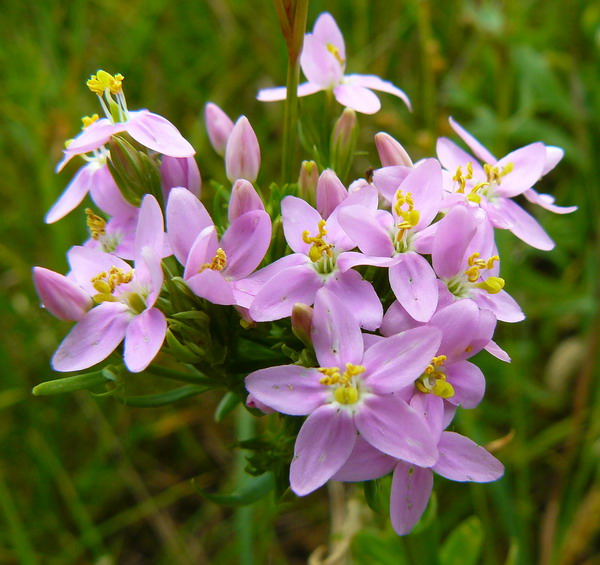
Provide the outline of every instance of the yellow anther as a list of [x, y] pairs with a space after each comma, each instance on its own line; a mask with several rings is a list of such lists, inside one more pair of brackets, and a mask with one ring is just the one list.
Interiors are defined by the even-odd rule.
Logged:
[[309, 251], [308, 255], [312, 262], [316, 262], [320, 260], [324, 253], [329, 257], [333, 256], [331, 249], [334, 246], [325, 242], [324, 238], [327, 234], [326, 225], [326, 221], [322, 219], [318, 224], [318, 235], [312, 238], [309, 231], [305, 230], [302, 235], [303, 241], [308, 244], [313, 244]]
[[468, 265], [471, 266], [478, 264], [476, 262], [480, 256], [480, 253], [476, 252], [475, 252], [469, 256], [468, 261]]
[[87, 216], [87, 226], [90, 232], [92, 239], [97, 240], [100, 236], [104, 236], [106, 232], [105, 231], [106, 221], [101, 217], [95, 214], [92, 209], [86, 207], [85, 212]]
[[509, 162], [506, 166], [504, 166], [501, 174], [504, 176], [508, 174], [514, 170], [514, 164], [513, 162]]
[[361, 374], [366, 370], [364, 366], [347, 363], [345, 372], [341, 373], [338, 367], [319, 368], [318, 371], [325, 376], [320, 379], [320, 383], [327, 386], [338, 385], [333, 393], [335, 400], [341, 404], [353, 404], [357, 402], [359, 397], [359, 392], [355, 382], [353, 381], [354, 377]]
[[200, 267], [199, 272], [202, 272], [206, 269], [221, 271], [226, 267], [226, 254], [222, 248], [218, 248], [214, 257], [210, 263], [205, 263]]
[[473, 179], [473, 164], [469, 161], [466, 166], [467, 174], [463, 176], [462, 167], [458, 166], [456, 172], [452, 180], [453, 180], [459, 183], [459, 186], [456, 192], [460, 193], [464, 193], [466, 186], [467, 180]]
[[447, 359], [448, 358], [444, 355], [438, 355], [440, 356], [433, 357], [432, 360], [432, 364], [436, 366], [441, 366]]
[[445, 375], [443, 375], [443, 378], [438, 378], [435, 383], [431, 392], [436, 396], [440, 397], [444, 399], [453, 397], [455, 393], [452, 385], [446, 381]]
[[505, 285], [504, 279], [497, 277], [489, 277], [481, 282], [474, 285], [476, 288], [480, 288], [484, 290], [490, 294], [494, 294], [498, 293], [502, 290]]
[[466, 353], [470, 353], [472, 350], [472, 346], [470, 345], [466, 347], [465, 350]]
[[330, 367], [328, 368], [320, 368], [317, 370], [325, 376], [320, 379], [320, 383], [327, 386], [328, 386], [340, 383], [341, 375], [339, 371], [339, 368], [335, 367]]
[[469, 161], [466, 166], [467, 170], [467, 179], [471, 179], [473, 176], [473, 167], [472, 162]]
[[118, 285], [130, 283], [133, 278], [135, 271], [132, 269], [126, 272], [119, 268], [112, 266], [108, 273], [102, 272], [92, 278], [91, 281], [95, 289], [101, 294], [112, 294]]
[[432, 358], [432, 363], [426, 367], [422, 375], [414, 382], [417, 389], [425, 394], [433, 394], [442, 398], [449, 398], [454, 396], [454, 390], [451, 384], [447, 382], [445, 374], [438, 369], [448, 358], [444, 355], [440, 355]]
[[[414, 201], [411, 193], [407, 192], [405, 195], [400, 189], [396, 193], [395, 198], [394, 211], [398, 217], [403, 220], [397, 226], [398, 230], [396, 234], [396, 241], [401, 242], [405, 235], [406, 231], [415, 227], [418, 223], [420, 219], [420, 212], [414, 209]], [[406, 210], [401, 209], [404, 205], [408, 206]]]
[[342, 65], [346, 62], [345, 61], [341, 56], [339, 49], [334, 45], [330, 43], [326, 43], [326, 47], [329, 52], [333, 54], [337, 61]]
[[[479, 258], [480, 254], [476, 252], [469, 256], [467, 262], [469, 266], [465, 272], [469, 282], [476, 283], [480, 276], [480, 270], [492, 269], [495, 261], [499, 261], [499, 257], [497, 255], [490, 257], [487, 261]], [[491, 293], [499, 292], [504, 285], [503, 279], [498, 279], [502, 281], [502, 287], [494, 292], [488, 289], [484, 282], [474, 286], [481, 288], [484, 288]], [[487, 280], [499, 278], [497, 277], [491, 277]], [[491, 288], [495, 287], [495, 283], [492, 283], [493, 287], [488, 287]]]
[[99, 70], [96, 75], [92, 75], [86, 84], [90, 90], [99, 96], [102, 96], [107, 89], [113, 94], [119, 94], [122, 90], [122, 82], [124, 78], [122, 74], [111, 75], [105, 71]]
[[98, 114], [94, 114], [91, 116], [84, 116], [82, 119], [83, 129], [89, 127], [92, 123], [96, 122], [99, 118]]
[[484, 171], [486, 175], [487, 179], [489, 183], [493, 183], [500, 184], [502, 178], [514, 170], [514, 163], [508, 162], [501, 170], [497, 165], [484, 164]]
[[492, 269], [495, 261], [499, 261], [500, 260], [498, 255], [494, 255], [488, 259], [486, 265], [487, 269]]

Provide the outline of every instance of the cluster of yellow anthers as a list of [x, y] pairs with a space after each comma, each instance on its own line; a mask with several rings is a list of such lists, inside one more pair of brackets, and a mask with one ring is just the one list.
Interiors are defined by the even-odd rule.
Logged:
[[96, 75], [92, 75], [86, 84], [91, 91], [99, 96], [103, 96], [106, 90], [108, 90], [113, 94], [119, 94], [122, 90], [122, 82], [125, 78], [120, 74], [112, 75], [103, 70], [99, 70]]
[[341, 57], [339, 49], [334, 45], [330, 43], [327, 43], [326, 46], [327, 50], [334, 55], [334, 56], [341, 66], [345, 64], [345, 60]]
[[83, 116], [82, 121], [83, 129], [85, 129], [95, 122], [99, 119], [99, 115], [97, 113], [90, 116]]
[[510, 162], [500, 170], [497, 166], [488, 164], [484, 164], [484, 171], [486, 175], [488, 183], [493, 184], [499, 185], [503, 176], [505, 176], [514, 170], [514, 164]]
[[454, 390], [452, 386], [446, 379], [446, 375], [438, 369], [447, 359], [446, 355], [442, 355], [432, 358], [431, 364], [427, 366], [423, 374], [419, 377], [415, 383], [418, 390], [426, 394], [432, 393], [436, 396], [443, 398], [451, 398], [454, 394]]
[[324, 375], [320, 380], [320, 383], [327, 386], [339, 385], [334, 392], [335, 400], [341, 404], [354, 404], [359, 399], [359, 392], [353, 380], [354, 377], [365, 372], [365, 367], [361, 365], [355, 365], [350, 363], [346, 363], [346, 370], [341, 374], [338, 367], [319, 368], [318, 371]]
[[204, 263], [200, 268], [199, 273], [207, 269], [221, 271], [226, 267], [226, 254], [222, 248], [218, 248], [216, 252], [215, 256], [210, 263]]
[[[460, 184], [456, 192], [463, 194], [465, 194], [465, 192], [467, 181], [473, 179], [473, 167], [471, 161], [466, 164], [467, 173], [463, 174], [461, 165], [458, 167], [454, 176], [452, 179]], [[490, 185], [490, 181], [486, 182], [481, 182], [472, 187], [470, 191], [467, 195], [467, 200], [477, 203], [481, 202], [481, 196], [477, 193], [482, 188]]]
[[106, 221], [101, 217], [95, 214], [92, 209], [86, 207], [85, 212], [87, 216], [87, 226], [90, 232], [92, 239], [97, 240], [106, 233], [105, 231]]
[[108, 273], [102, 272], [95, 276], [91, 279], [94, 289], [98, 291], [99, 295], [93, 297], [99, 301], [114, 301], [115, 299], [112, 295], [118, 285], [130, 283], [135, 273], [133, 269], [127, 272], [126, 272], [119, 268], [112, 266]]
[[326, 224], [325, 220], [321, 219], [318, 224], [318, 235], [315, 237], [311, 237], [309, 231], [305, 230], [302, 235], [303, 241], [308, 244], [313, 244], [309, 251], [308, 255], [312, 262], [320, 261], [324, 252], [329, 257], [333, 256], [331, 249], [334, 246], [325, 242], [324, 238], [328, 232], [325, 228]]
[[[402, 240], [406, 232], [416, 226], [420, 219], [420, 212], [414, 208], [414, 201], [410, 192], [407, 192], [404, 196], [403, 191], [399, 190], [396, 192], [395, 199], [394, 210], [397, 216], [403, 220], [397, 225], [398, 231], [396, 237], [398, 242]], [[406, 205], [407, 209], [403, 210], [402, 206]]]
[[491, 270], [495, 261], [499, 261], [499, 257], [495, 255], [486, 260], [479, 259], [480, 253], [474, 252], [468, 259], [468, 264], [469, 266], [465, 272], [469, 282], [474, 283], [475, 287], [484, 289], [490, 294], [495, 294], [501, 291], [505, 285], [504, 279], [492, 276], [478, 283], [477, 282], [480, 276], [480, 270]]

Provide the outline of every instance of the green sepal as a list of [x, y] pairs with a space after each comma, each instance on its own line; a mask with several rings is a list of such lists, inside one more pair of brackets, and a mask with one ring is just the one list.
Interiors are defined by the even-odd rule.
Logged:
[[32, 390], [33, 395], [40, 396], [48, 396], [68, 393], [81, 390], [85, 390], [107, 383], [108, 380], [103, 369], [95, 372], [71, 376], [44, 382], [34, 387]]
[[229, 494], [215, 493], [210, 493], [198, 486], [196, 479], [192, 479], [192, 485], [199, 495], [215, 503], [225, 506], [245, 506], [253, 503], [259, 500], [272, 491], [275, 485], [274, 477], [272, 473], [267, 472], [259, 476], [248, 476], [244, 478], [243, 483], [235, 490]]
[[391, 475], [387, 475], [387, 476], [374, 480], [364, 482], [363, 487], [366, 501], [368, 505], [374, 512], [385, 515], [389, 514], [391, 485]]
[[122, 395], [115, 395], [120, 401], [129, 406], [145, 408], [158, 407], [170, 404], [189, 397], [204, 393], [212, 388], [211, 386], [193, 385], [186, 385], [165, 392], [154, 394], [132, 396]]
[[166, 341], [169, 348], [170, 352], [176, 359], [185, 363], [193, 364], [198, 362], [202, 359], [200, 356], [194, 353], [187, 347], [179, 342], [179, 341], [173, 334], [170, 329], [167, 329], [166, 336]]
[[238, 395], [237, 395], [232, 392], [227, 392], [222, 398], [217, 407], [215, 411], [214, 418], [215, 422], [220, 422], [224, 420], [227, 415], [232, 411], [240, 404], [241, 400]]

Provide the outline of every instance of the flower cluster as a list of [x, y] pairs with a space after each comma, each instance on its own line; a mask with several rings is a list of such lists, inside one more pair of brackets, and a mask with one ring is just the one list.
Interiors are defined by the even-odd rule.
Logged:
[[[496, 458], [468, 438], [449, 430], [457, 408], [474, 409], [484, 397], [485, 375], [468, 359], [483, 350], [509, 363], [509, 356], [492, 339], [497, 322], [519, 322], [525, 315], [507, 290], [514, 282], [500, 277], [501, 260], [494, 238], [494, 229], [506, 229], [531, 246], [548, 251], [554, 244], [536, 220], [513, 200], [518, 195], [551, 211], [564, 214], [576, 209], [556, 207], [551, 196], [537, 193], [532, 186], [562, 158], [562, 150], [536, 142], [497, 159], [454, 120], [449, 124], [472, 151], [473, 156], [445, 137], [438, 140], [436, 157], [413, 163], [401, 145], [385, 132], [374, 136], [382, 167], [346, 187], [333, 169], [305, 162], [298, 186], [271, 187], [270, 197], [263, 201], [255, 184], [260, 170], [260, 146], [251, 124], [243, 115], [235, 123], [216, 104], [207, 104], [205, 114], [210, 142], [225, 162], [226, 177], [232, 185], [225, 219], [218, 201], [210, 213], [200, 199], [200, 176], [192, 147], [169, 121], [146, 110], [129, 111], [122, 91], [123, 76], [100, 71], [87, 82], [98, 98], [107, 117], [84, 118], [84, 130], [67, 144], [59, 170], [77, 154], [86, 161], [45, 219], [54, 223], [80, 204], [88, 192], [99, 211], [85, 209], [90, 239], [67, 252], [71, 270], [66, 276], [41, 267], [34, 268], [34, 281], [43, 306], [58, 318], [76, 323], [57, 350], [51, 363], [57, 372], [82, 371], [108, 359], [124, 340], [122, 362], [112, 360], [123, 378], [127, 372], [143, 372], [158, 359], [165, 365], [180, 361], [213, 388], [224, 387], [246, 401], [251, 410], [305, 418], [297, 434], [289, 472], [290, 489], [302, 497], [331, 480], [368, 481], [393, 473], [390, 506], [392, 525], [398, 534], [407, 534], [423, 513], [432, 489], [434, 472], [451, 480], [485, 482], [500, 478], [504, 468]], [[345, 41], [330, 14], [322, 14], [305, 40], [301, 63], [309, 82], [299, 87], [300, 96], [328, 89], [343, 106], [365, 113], [377, 112], [380, 103], [370, 88], [394, 94], [409, 103], [403, 91], [371, 75], [345, 75]], [[285, 98], [285, 89], [260, 91], [262, 101]], [[250, 343], [255, 350], [279, 353], [245, 360]]]

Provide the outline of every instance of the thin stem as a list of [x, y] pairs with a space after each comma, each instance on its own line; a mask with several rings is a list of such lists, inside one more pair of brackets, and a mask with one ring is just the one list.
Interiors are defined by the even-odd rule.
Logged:
[[286, 85], [287, 92], [285, 105], [282, 162], [282, 178], [284, 183], [292, 181], [292, 165], [295, 147], [295, 131], [297, 122], [298, 106], [298, 100], [297, 91], [299, 80], [299, 64], [298, 57], [288, 56], [288, 65]]

